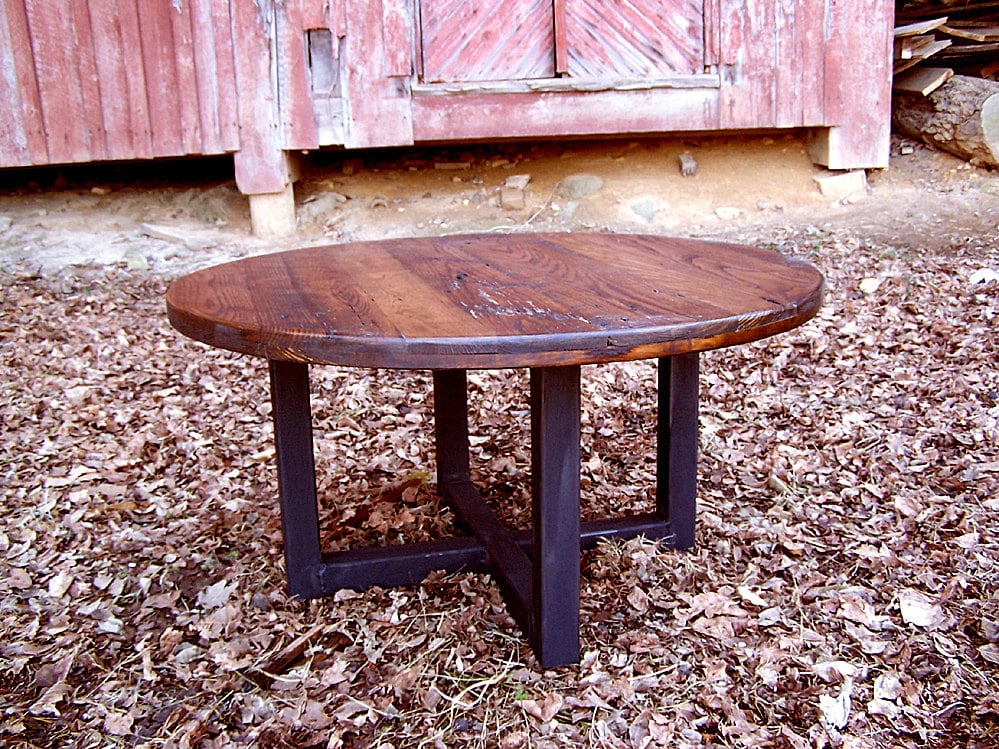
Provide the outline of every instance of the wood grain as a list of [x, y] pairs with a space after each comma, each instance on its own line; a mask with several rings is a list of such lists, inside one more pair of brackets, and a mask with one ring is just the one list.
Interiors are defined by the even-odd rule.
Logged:
[[524, 234], [405, 239], [311, 248], [250, 258], [196, 272], [175, 282], [166, 295], [170, 321], [182, 334], [217, 347], [273, 359], [370, 367], [448, 369], [552, 366], [651, 358], [727, 346], [761, 338], [793, 328], [813, 316], [821, 303], [823, 280], [819, 271], [807, 263], [772, 252], [721, 243], [636, 235], [568, 234]]
[[704, 9], [701, 0], [634, 0], [630, 2], [607, 3], [602, 0], [567, 0], [566, 17], [569, 73], [575, 77], [594, 78], [622, 76], [656, 77], [701, 73], [704, 69]]
[[555, 72], [554, 6], [550, 0], [490, 0], [486, 2], [469, 2], [465, 0], [423, 0], [420, 4], [423, 66], [423, 80], [427, 82], [524, 79], [553, 77]]

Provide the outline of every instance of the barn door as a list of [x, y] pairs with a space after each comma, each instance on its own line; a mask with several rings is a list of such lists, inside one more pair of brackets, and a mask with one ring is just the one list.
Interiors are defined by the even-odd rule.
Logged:
[[554, 16], [552, 0], [420, 0], [421, 17], [423, 74], [424, 82], [515, 80], [554, 77]]
[[558, 49], [565, 50], [563, 63], [558, 66], [570, 77], [591, 79], [608, 78], [667, 78], [672, 76], [696, 74], [704, 72], [704, 0], [555, 0], [557, 16], [556, 30], [560, 31], [564, 23], [565, 39], [559, 39]]
[[588, 79], [660, 78], [701, 73], [704, 69], [704, 0], [419, 0], [423, 83], [525, 80], [561, 77]]

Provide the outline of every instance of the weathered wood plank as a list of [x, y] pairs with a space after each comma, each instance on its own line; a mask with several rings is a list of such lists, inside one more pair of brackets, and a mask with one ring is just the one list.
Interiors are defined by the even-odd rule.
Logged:
[[180, 119], [181, 153], [200, 153], [203, 149], [203, 124], [201, 120], [198, 85], [192, 26], [192, 0], [185, 2], [169, 2], [169, 15], [177, 85], [171, 93], [173, 109], [173, 117]]
[[[149, 139], [149, 128], [140, 53], [141, 47], [138, 43], [138, 30], [134, 0], [90, 0], [91, 25], [102, 118], [107, 135], [108, 157], [112, 159], [147, 157], [152, 155]], [[135, 96], [129, 84], [129, 74], [136, 75], [141, 87], [141, 96]]]
[[494, 138], [499, 137], [545, 137], [555, 135], [597, 135], [627, 133], [655, 133], [671, 131], [704, 131], [718, 128], [720, 97], [720, 88], [678, 88], [650, 90], [540, 93], [471, 93], [458, 95], [414, 96], [413, 103], [414, 136], [417, 141], [429, 141]]
[[611, 3], [594, 0], [566, 0], [566, 15], [569, 74], [577, 77], [682, 75], [703, 72], [704, 57], [703, 0], [639, 0]]
[[713, 68], [721, 63], [722, 54], [721, 49], [720, 16], [721, 12], [719, 0], [704, 0], [703, 7], [704, 41], [704, 61], [706, 68]]
[[[808, 90], [813, 78], [803, 75], [804, 60], [796, 60], [794, 56], [802, 54], [804, 31], [801, 27], [807, 20], [798, 13], [801, 9], [797, 0], [771, 0], [774, 8], [774, 66], [771, 83], [774, 103], [773, 122], [776, 126], [789, 127], [801, 125], [801, 99], [810, 95], [814, 89]], [[819, 86], [820, 98], [824, 95], [824, 90]], [[783, 64], [786, 59], [791, 65]], [[814, 75], [814, 67], [810, 72]]]
[[[825, 43], [825, 31], [828, 18], [827, 3], [807, 0], [797, 0], [797, 15], [800, 25], [797, 34], [798, 44], [790, 59], [785, 57], [783, 63], [797, 68], [802, 82], [801, 87], [803, 94], [800, 104], [800, 125], [809, 126], [826, 121], [825, 110], [825, 67], [824, 63]], [[792, 96], [791, 92], [781, 91], [781, 97]], [[868, 64], [878, 64], [879, 60], [869, 60]]]
[[198, 153], [220, 153], [225, 152], [222, 115], [222, 102], [225, 94], [219, 85], [218, 64], [227, 57], [232, 60], [232, 45], [224, 42], [220, 51], [217, 46], [218, 38], [210, 0], [191, 0], [187, 13], [190, 19], [191, 54], [193, 59], [198, 123], [198, 129], [201, 136]]
[[306, 29], [302, 8], [303, 0], [285, 0], [284, 4], [276, 7], [277, 66], [280, 113], [285, 149], [308, 149], [316, 147], [320, 142], [308, 73], [309, 64], [308, 60], [309, 52], [306, 46]]
[[64, 8], [43, 0], [26, 0], [25, 8], [31, 33], [31, 45], [38, 84], [39, 97], [48, 150], [47, 156], [50, 163], [63, 163], [89, 160], [91, 152], [85, 121], [78, 70], [75, 35], [70, 14]]
[[472, 2], [468, 0], [424, 0], [421, 4], [421, 23], [423, 66], [423, 80], [427, 82], [522, 79], [552, 77], [555, 72], [554, 13], [552, 0], [488, 0], [484, 2]]
[[385, 62], [384, 75], [392, 77], [412, 76], [414, 69], [412, 53], [415, 33], [414, 19], [410, 10], [412, 4], [406, 0], [382, 0], [383, 18], [382, 44], [385, 51]]
[[[828, 32], [825, 47], [825, 119], [832, 129], [821, 137], [815, 148], [810, 149], [814, 159], [834, 169], [887, 166], [890, 146], [891, 67], [889, 63], [892, 53], [894, 6], [881, 0], [852, 0], [848, 6], [833, 2], [829, 4]], [[874, 61], [868, 66], [857, 66], [857, 60]]]
[[[6, 33], [10, 41], [10, 45], [2, 57], [5, 76], [10, 76], [16, 89], [17, 98], [3, 99], [10, 102], [19, 101], [18, 117], [20, 126], [16, 133], [23, 139], [19, 141], [27, 151], [27, 161], [17, 164], [36, 163], [47, 163], [49, 159], [42, 112], [25, 6], [23, 0], [3, 0]], [[0, 139], [5, 136], [0, 132]]]
[[71, 16], [71, 26], [74, 36], [74, 50], [77, 62], [77, 74], [79, 82], [81, 107], [86, 140], [89, 146], [89, 160], [105, 160], [109, 158], [106, 130], [101, 107], [101, 94], [98, 82], [93, 35], [92, 35], [88, 0], [71, 0], [69, 12]]
[[28, 145], [24, 110], [21, 99], [16, 71], [15, 55], [6, 8], [6, 2], [0, 1], [0, 101], [6, 102], [7, 106], [0, 107], [0, 165], [7, 166], [27, 165], [31, 163], [31, 153]]
[[152, 3], [137, 1], [137, 6], [145, 82], [149, 111], [152, 146], [154, 156], [171, 156], [184, 153], [184, 138], [178, 110], [177, 96], [181, 83], [177, 73], [171, 16], [173, 11], [169, 3]]
[[346, 17], [345, 0], [300, 0], [300, 9], [304, 29], [315, 29], [328, 28], [335, 36], [342, 37], [346, 34]]
[[222, 151], [230, 152], [238, 149], [240, 135], [239, 131], [238, 102], [235, 66], [235, 49], [230, 6], [228, 2], [221, 3], [214, 0], [201, 0], [210, 7], [215, 39], [214, 73], [216, 78], [218, 97], [217, 102]]
[[389, 76], [385, 54], [378, 41], [385, 38], [382, 0], [365, 0], [353, 6], [346, 19], [347, 27], [344, 43], [345, 63], [343, 67], [346, 116], [344, 126], [344, 141], [348, 148], [411, 144], [413, 140], [412, 104], [407, 82]]
[[290, 181], [282, 141], [276, 90], [271, 77], [273, 54], [271, 34], [274, 22], [273, 6], [253, 0], [231, 0], [233, 42], [237, 51], [235, 58], [236, 83], [239, 109], [240, 147], [234, 155], [235, 174], [237, 185], [242, 192], [248, 194], [275, 194], [284, 192]]
[[569, 73], [567, 20], [566, 13], [566, 0], [554, 0], [554, 29], [555, 61], [555, 72], [560, 75]]
[[775, 53], [773, 89], [774, 93], [774, 125], [781, 127], [797, 127], [823, 124], [825, 120], [824, 49], [824, 34], [826, 27], [826, 3], [806, 0], [772, 0], [775, 10], [774, 48]]

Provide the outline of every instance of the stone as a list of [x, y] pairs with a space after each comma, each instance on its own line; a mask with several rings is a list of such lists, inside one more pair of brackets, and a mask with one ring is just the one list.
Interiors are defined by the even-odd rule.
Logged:
[[501, 205], [504, 210], [517, 211], [524, 210], [526, 204], [525, 189], [513, 187], [505, 186], [500, 189], [500, 201]]
[[512, 175], [505, 180], [504, 186], [510, 188], [523, 190], [526, 189], [531, 180], [531, 175], [527, 174], [521, 174], [517, 175]]
[[853, 170], [851, 171], [839, 172], [827, 171], [817, 175], [813, 178], [823, 196], [838, 200], [846, 198], [859, 192], [866, 193], [867, 187], [866, 172], [862, 170]]
[[146, 222], [140, 225], [140, 229], [142, 234], [149, 237], [177, 244], [183, 246], [188, 249], [195, 249], [201, 244], [192, 234], [176, 227], [160, 225]]
[[682, 176], [692, 176], [696, 174], [697, 168], [697, 163], [693, 155], [688, 152], [684, 152], [679, 155], [680, 169]]
[[297, 211], [299, 219], [303, 224], [327, 218], [346, 203], [348, 199], [344, 194], [333, 191], [317, 194], [304, 201]]
[[643, 199], [631, 203], [629, 207], [633, 213], [651, 223], [655, 220], [658, 210], [656, 204], [650, 199]]
[[715, 209], [714, 214], [720, 219], [728, 221], [737, 219], [744, 215], [744, 211], [741, 209], [733, 207], [720, 207]]
[[136, 251], [127, 251], [124, 256], [124, 260], [129, 270], [136, 271], [148, 271], [150, 268], [150, 263], [144, 254]]
[[603, 188], [603, 180], [599, 177], [595, 175], [585, 174], [575, 174], [567, 177], [560, 181], [556, 189], [559, 196], [571, 200], [579, 200], [596, 194]]

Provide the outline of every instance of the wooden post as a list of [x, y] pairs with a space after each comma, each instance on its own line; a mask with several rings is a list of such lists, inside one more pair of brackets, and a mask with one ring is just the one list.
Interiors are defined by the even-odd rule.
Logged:
[[290, 182], [283, 191], [278, 193], [272, 193], [252, 194], [248, 196], [250, 209], [252, 231], [255, 236], [262, 237], [278, 237], [293, 234], [296, 230], [296, 217], [293, 186]]

